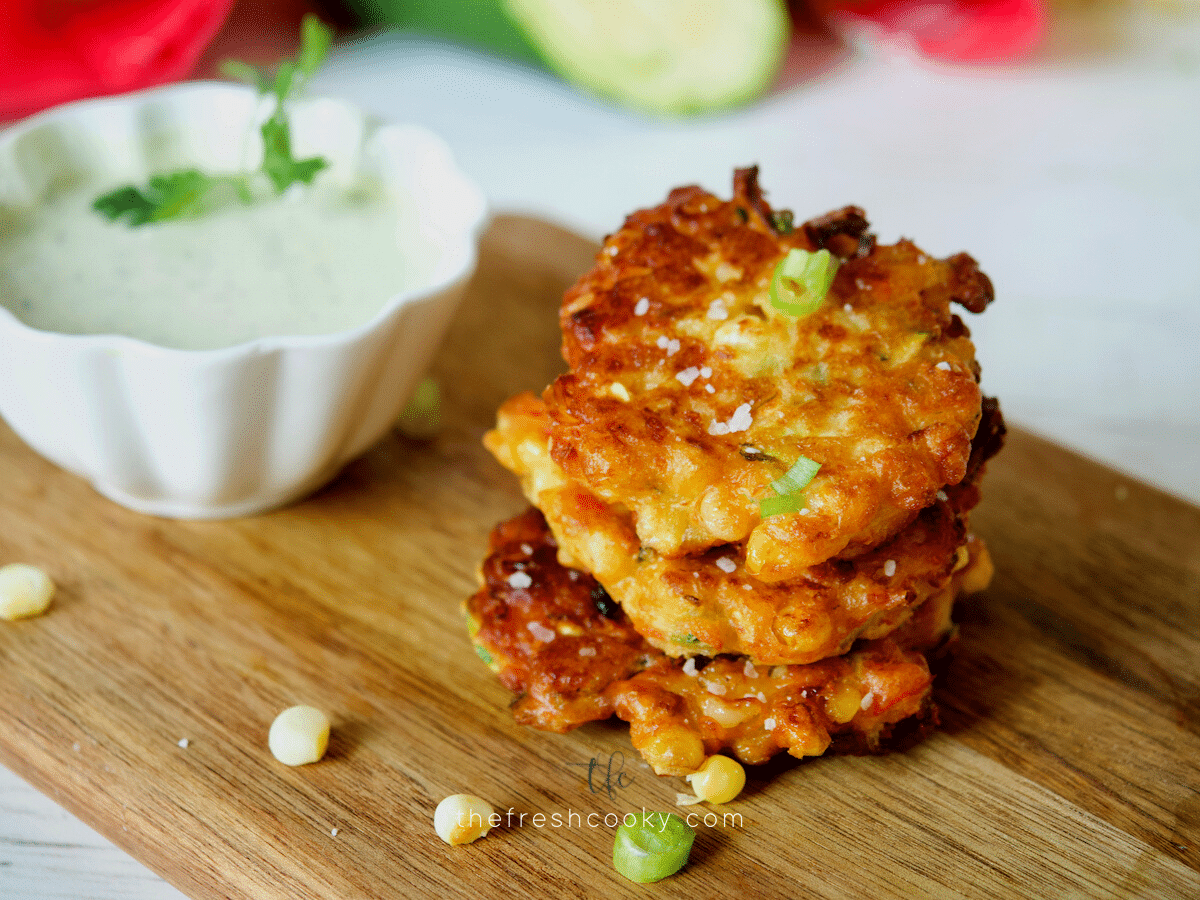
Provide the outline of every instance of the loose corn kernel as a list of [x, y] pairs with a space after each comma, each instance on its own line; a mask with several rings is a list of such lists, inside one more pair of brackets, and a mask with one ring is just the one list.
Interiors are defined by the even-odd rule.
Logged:
[[294, 706], [277, 715], [269, 730], [268, 739], [269, 749], [276, 759], [289, 766], [297, 766], [315, 762], [321, 759], [326, 751], [330, 728], [329, 720], [323, 712], [310, 706]]
[[53, 582], [44, 571], [33, 566], [22, 564], [11, 564], [0, 568], [0, 618], [11, 620], [38, 615], [44, 612], [49, 606], [55, 590]]
[[468, 794], [456, 794], [444, 798], [435, 809], [434, 824], [436, 832], [443, 841], [451, 845], [460, 845], [472, 842], [487, 835], [491, 828], [495, 814], [492, 806], [480, 797]]
[[730, 801], [739, 795], [744, 787], [746, 779], [745, 771], [741, 764], [729, 757], [715, 754], [707, 759], [698, 771], [686, 776], [697, 797], [708, 802], [722, 804]]

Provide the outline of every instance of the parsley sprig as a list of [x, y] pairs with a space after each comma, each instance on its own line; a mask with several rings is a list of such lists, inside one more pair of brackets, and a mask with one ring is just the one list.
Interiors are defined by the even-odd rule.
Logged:
[[295, 58], [283, 61], [274, 72], [258, 69], [242, 61], [228, 60], [222, 66], [222, 73], [255, 86], [262, 95], [274, 99], [274, 109], [259, 129], [264, 147], [260, 171], [230, 175], [210, 175], [193, 168], [151, 176], [145, 187], [123, 186], [94, 200], [93, 209], [113, 221], [123, 220], [131, 227], [171, 220], [196, 217], [213, 208], [232, 192], [244, 202], [252, 202], [259, 176], [265, 176], [275, 194], [281, 194], [294, 184], [311, 184], [316, 175], [329, 165], [320, 155], [298, 160], [293, 151], [286, 105], [289, 98], [302, 89], [324, 61], [332, 41], [331, 30], [315, 16], [310, 14], [304, 17], [301, 28], [301, 45]]

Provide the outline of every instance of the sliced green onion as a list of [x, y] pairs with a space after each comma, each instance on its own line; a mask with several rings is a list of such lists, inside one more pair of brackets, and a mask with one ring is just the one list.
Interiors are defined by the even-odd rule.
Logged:
[[476, 653], [481, 660], [488, 666], [493, 666], [494, 660], [489, 651], [479, 644], [475, 644], [474, 647]]
[[822, 249], [813, 253], [800, 249], [792, 249], [775, 268], [770, 288], [771, 304], [786, 314], [798, 317], [809, 315], [821, 306], [828, 292], [840, 263], [828, 250]]
[[806, 498], [801, 494], [794, 495], [786, 494], [766, 497], [758, 500], [761, 518], [766, 518], [777, 515], [800, 512], [806, 507]]
[[401, 433], [408, 437], [420, 439], [428, 439], [436, 436], [440, 428], [441, 422], [440, 410], [441, 402], [440, 386], [437, 380], [427, 376], [416, 387], [408, 402], [397, 418], [396, 426]]
[[798, 512], [806, 508], [806, 500], [803, 491], [811, 482], [820, 468], [820, 464], [802, 454], [785, 474], [769, 485], [777, 494], [758, 499], [761, 518], [766, 518], [771, 516]]
[[648, 883], [658, 881], [679, 871], [687, 862], [696, 834], [677, 814], [658, 812], [643, 812], [635, 815], [638, 821], [632, 826], [623, 820], [616, 833], [613, 852], [613, 865], [620, 874], [636, 883]]
[[779, 494], [793, 494], [803, 490], [810, 484], [820, 468], [820, 464], [811, 459], [801, 455], [785, 475], [772, 482], [770, 486]]

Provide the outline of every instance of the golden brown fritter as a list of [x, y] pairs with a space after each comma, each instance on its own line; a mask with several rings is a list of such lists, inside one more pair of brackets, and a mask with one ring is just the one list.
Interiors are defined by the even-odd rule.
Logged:
[[557, 547], [539, 511], [533, 509], [496, 527], [490, 538], [491, 552], [480, 569], [481, 589], [466, 602], [468, 628], [480, 656], [508, 689], [521, 695], [511, 708], [518, 723], [562, 733], [583, 722], [610, 717], [613, 708], [602, 692], [613, 682], [625, 678], [649, 664], [648, 647], [595, 579], [557, 563]]
[[[961, 482], [980, 415], [979, 371], [966, 327], [950, 310], [952, 300], [980, 312], [992, 298], [991, 284], [967, 254], [933, 259], [907, 240], [883, 247], [865, 235], [867, 222], [853, 206], [794, 228], [767, 205], [752, 169], [737, 172], [734, 197], [726, 202], [696, 187], [678, 189], [660, 206], [635, 213], [605, 242], [594, 267], [566, 294], [561, 312], [565, 357], [572, 368], [543, 394], [550, 414], [550, 456], [566, 475], [626, 518], [640, 544], [667, 558], [745, 540], [746, 569], [762, 581], [786, 581], [833, 556], [852, 558], [883, 542], [933, 502], [939, 488]], [[843, 260], [824, 304], [808, 317], [796, 318], [776, 310], [767, 295], [774, 268], [790, 248], [827, 249]], [[802, 454], [821, 464], [802, 513], [760, 518], [757, 502]]]
[[767, 583], [749, 572], [744, 544], [732, 543], [682, 557], [665, 557], [641, 545], [628, 520], [570, 478], [555, 464], [549, 453], [549, 417], [542, 402], [529, 393], [508, 400], [499, 410], [497, 427], [485, 440], [501, 462], [520, 476], [527, 496], [544, 513], [559, 548], [559, 561], [592, 574], [622, 606], [636, 630], [651, 644], [671, 656], [745, 655], [764, 664], [804, 664], [844, 653], [857, 638], [881, 638], [905, 621], [912, 611], [945, 586], [966, 559], [966, 512], [977, 500], [976, 485], [988, 456], [997, 449], [1004, 429], [997, 406], [990, 400], [966, 480], [937, 494], [933, 502], [897, 534], [854, 560], [832, 559], [811, 566], [795, 579]]
[[665, 658], [638, 674], [609, 688], [618, 717], [630, 723], [630, 741], [659, 775], [685, 775], [698, 769], [707, 756], [727, 749], [745, 764], [762, 764], [784, 750], [794, 757], [823, 755], [830, 747], [834, 736], [840, 736], [842, 748], [873, 753], [882, 749], [893, 727], [907, 719], [914, 725], [933, 725], [937, 718], [931, 698], [932, 679], [924, 653], [903, 649], [889, 639], [867, 643], [853, 653], [805, 666], [755, 667], [742, 658], [718, 657], [693, 673]]
[[694, 772], [706, 755], [728, 749], [745, 763], [760, 764], [783, 750], [797, 756], [822, 754], [834, 740], [842, 749], [877, 751], [898, 722], [932, 722], [931, 678], [923, 653], [944, 641], [951, 630], [950, 607], [958, 592], [982, 589], [991, 573], [986, 553], [979, 541], [969, 541], [970, 562], [887, 640], [864, 642], [843, 656], [808, 665], [757, 666], [743, 658], [672, 660], [645, 643], [594, 578], [559, 565], [554, 540], [537, 510], [530, 510], [493, 531], [492, 552], [482, 567], [482, 589], [466, 602], [469, 629], [480, 655], [518, 697], [512, 708], [518, 722], [558, 733], [615, 714], [630, 722], [632, 743], [661, 775]]

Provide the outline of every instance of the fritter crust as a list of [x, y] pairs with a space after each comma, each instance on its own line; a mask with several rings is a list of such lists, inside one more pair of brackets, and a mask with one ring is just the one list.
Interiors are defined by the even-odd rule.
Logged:
[[[766, 203], [752, 168], [736, 173], [733, 198], [726, 202], [694, 186], [673, 191], [663, 205], [635, 213], [605, 242], [594, 267], [566, 294], [560, 315], [569, 371], [543, 393], [550, 416], [550, 455], [567, 475], [612, 508], [625, 511], [640, 543], [664, 557], [678, 557], [745, 540], [747, 571], [765, 582], [787, 581], [832, 556], [852, 558], [883, 542], [932, 504], [940, 487], [961, 483], [980, 415], [979, 371], [967, 328], [950, 310], [952, 300], [978, 312], [992, 299], [991, 283], [967, 254], [935, 260], [906, 240], [883, 247], [868, 236], [863, 212], [852, 206], [794, 228]], [[808, 317], [796, 319], [775, 309], [767, 294], [774, 266], [791, 248], [828, 249], [843, 260], [825, 303]], [[760, 519], [757, 502], [801, 454], [821, 463], [804, 513]]]
[[766, 582], [750, 574], [745, 546], [735, 542], [683, 557], [665, 557], [641, 545], [628, 519], [571, 479], [552, 461], [549, 450], [549, 417], [542, 402], [529, 393], [512, 398], [500, 408], [497, 428], [484, 441], [501, 462], [520, 476], [528, 499], [544, 513], [559, 548], [559, 561], [592, 574], [622, 606], [637, 631], [651, 644], [671, 656], [745, 655], [762, 664], [806, 664], [845, 652], [856, 639], [883, 637], [904, 622], [916, 607], [943, 588], [966, 559], [967, 512], [978, 499], [977, 483], [986, 460], [1002, 440], [1003, 424], [994, 401], [986, 403], [986, 418], [977, 435], [981, 449], [971, 457], [964, 482], [935, 494], [935, 501], [891, 539], [853, 560], [831, 559], [809, 567], [797, 578], [779, 582]]
[[613, 708], [602, 692], [614, 682], [633, 674], [649, 664], [648, 647], [599, 584], [584, 574], [558, 564], [557, 547], [539, 511], [532, 509], [496, 527], [490, 537], [491, 552], [480, 568], [481, 590], [467, 601], [468, 628], [480, 656], [508, 689], [521, 695], [511, 708], [518, 723], [562, 733], [581, 723], [611, 716]]
[[747, 764], [760, 764], [783, 750], [800, 757], [835, 749], [872, 752], [882, 749], [895, 726], [931, 724], [937, 716], [930, 699], [931, 678], [924, 653], [944, 643], [952, 632], [949, 609], [958, 592], [983, 588], [991, 573], [986, 551], [978, 540], [969, 542], [970, 562], [888, 639], [861, 643], [846, 655], [809, 665], [758, 667], [744, 658], [722, 657], [706, 661], [671, 659], [645, 643], [593, 578], [560, 565], [554, 540], [538, 511], [531, 509], [492, 532], [492, 552], [481, 569], [482, 589], [465, 603], [469, 631], [482, 658], [518, 696], [512, 707], [517, 722], [558, 733], [614, 714], [631, 723], [631, 741], [659, 774], [685, 774], [698, 768], [705, 756], [727, 749]]

